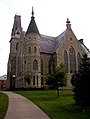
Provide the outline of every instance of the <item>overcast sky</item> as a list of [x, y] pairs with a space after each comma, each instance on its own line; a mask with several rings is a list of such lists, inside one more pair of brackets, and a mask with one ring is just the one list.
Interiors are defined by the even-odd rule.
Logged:
[[9, 47], [9, 43], [11, 36], [11, 32], [13, 25], [15, 13], [21, 15], [22, 23], [22, 27], [25, 32], [30, 22], [31, 16], [32, 6], [34, 7], [35, 17], [36, 23], [38, 27], [40, 33], [45, 35], [54, 36], [56, 37], [57, 36], [63, 32], [66, 28], [66, 21], [67, 17], [70, 19], [72, 26], [71, 26], [78, 40], [79, 39], [84, 39], [84, 42], [86, 46], [90, 49], [90, 9], [90, 0], [0, 0], [0, 76], [4, 74], [7, 74], [7, 65], [9, 53], [10, 48]]

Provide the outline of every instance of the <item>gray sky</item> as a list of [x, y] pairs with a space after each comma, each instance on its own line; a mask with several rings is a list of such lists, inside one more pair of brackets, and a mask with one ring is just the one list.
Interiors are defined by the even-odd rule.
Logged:
[[67, 17], [70, 19], [72, 26], [71, 26], [77, 38], [78, 39], [82, 39], [83, 37], [85, 45], [90, 49], [90, 13], [89, 15], [90, 7], [89, 0], [0, 0], [0, 76], [4, 74], [7, 74], [7, 65], [9, 53], [9, 43], [11, 35], [11, 31], [13, 26], [14, 18], [15, 14], [17, 14], [21, 15], [22, 23], [22, 29], [26, 31], [30, 21], [31, 17], [32, 6], [34, 7], [35, 17], [36, 23], [38, 27], [40, 33], [46, 35], [53, 36], [57, 36], [63, 32], [66, 28], [66, 21]]

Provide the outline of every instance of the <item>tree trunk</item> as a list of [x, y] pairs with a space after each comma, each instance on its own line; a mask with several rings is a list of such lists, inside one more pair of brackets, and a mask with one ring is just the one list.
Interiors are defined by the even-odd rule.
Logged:
[[59, 88], [57, 88], [57, 95], [59, 99]]

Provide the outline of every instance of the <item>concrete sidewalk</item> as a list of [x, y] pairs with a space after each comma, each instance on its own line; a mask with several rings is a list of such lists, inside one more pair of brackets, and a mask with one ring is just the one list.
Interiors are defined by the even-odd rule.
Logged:
[[50, 119], [42, 110], [30, 101], [24, 97], [18, 94], [11, 92], [3, 92], [8, 95], [9, 99], [9, 105], [5, 119]]

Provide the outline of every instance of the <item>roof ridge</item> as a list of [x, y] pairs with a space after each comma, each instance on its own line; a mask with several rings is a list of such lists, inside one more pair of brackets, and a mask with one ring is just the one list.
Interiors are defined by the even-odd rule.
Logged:
[[67, 31], [65, 29], [63, 32], [56, 37], [57, 38], [63, 34], [63, 33]]
[[40, 34], [42, 38], [43, 36], [46, 37], [51, 38], [55, 38], [57, 37], [46, 35]]

